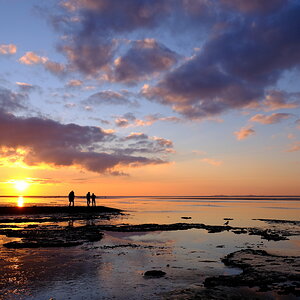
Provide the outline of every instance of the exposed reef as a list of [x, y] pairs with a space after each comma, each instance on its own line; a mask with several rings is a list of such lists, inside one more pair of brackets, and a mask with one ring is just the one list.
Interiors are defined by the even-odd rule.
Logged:
[[277, 241], [280, 240], [286, 240], [288, 234], [285, 230], [284, 232], [266, 229], [248, 228], [241, 228], [226, 226], [217, 226], [193, 223], [176, 223], [174, 224], [151, 224], [129, 225], [89, 225], [77, 227], [69, 226], [47, 225], [42, 226], [33, 224], [21, 229], [13, 227], [0, 229], [0, 235], [5, 235], [8, 237], [21, 238], [21, 241], [15, 241], [4, 244], [5, 247], [14, 248], [25, 248], [48, 247], [67, 247], [79, 245], [85, 242], [101, 240], [102, 235], [101, 231], [132, 232], [163, 231], [169, 231], [195, 229], [202, 229], [206, 230], [210, 233], [215, 233], [225, 231], [230, 231], [236, 234], [242, 234], [257, 235], [264, 239]]
[[259, 291], [263, 292], [270, 291], [276, 291], [280, 294], [292, 294], [296, 296], [300, 296], [300, 256], [281, 256], [269, 254], [268, 252], [261, 250], [246, 249], [235, 252], [229, 254], [222, 259], [222, 262], [227, 266], [236, 267], [241, 268], [243, 272], [238, 275], [230, 276], [224, 275], [206, 278], [204, 285], [208, 288], [212, 288], [220, 286], [235, 287], [245, 286], [250, 287], [259, 287]]
[[103, 235], [100, 230], [93, 226], [69, 227], [65, 227], [49, 228], [49, 226], [43, 226], [33, 229], [14, 230], [8, 229], [5, 231], [1, 231], [8, 237], [21, 238], [21, 241], [16, 241], [5, 243], [4, 246], [8, 248], [29, 248], [52, 247], [68, 247], [80, 245], [86, 242], [99, 241]]
[[111, 225], [104, 225], [99, 227], [104, 230], [123, 232], [134, 232], [157, 231], [166, 231], [179, 230], [198, 229], [202, 229], [206, 230], [210, 233], [216, 233], [226, 231], [230, 231], [236, 234], [240, 234], [259, 235], [263, 239], [276, 241], [283, 240], [287, 240], [289, 236], [294, 235], [287, 231], [283, 231], [279, 229], [264, 229], [256, 228], [232, 227], [227, 225], [222, 226], [216, 225], [208, 225], [200, 223], [175, 223], [173, 224], [151, 224], [129, 225], [123, 225], [119, 226]]

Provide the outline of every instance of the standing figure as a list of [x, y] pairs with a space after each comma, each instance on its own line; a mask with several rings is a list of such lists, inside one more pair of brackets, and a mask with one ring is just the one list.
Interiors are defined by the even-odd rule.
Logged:
[[68, 198], [69, 196], [69, 206], [74, 206], [74, 200], [75, 196], [74, 191], [72, 191], [70, 192]]
[[91, 196], [92, 200], [92, 206], [96, 206], [96, 196], [93, 192]]
[[86, 195], [87, 203], [88, 208], [90, 205], [90, 200], [91, 196], [89, 191]]

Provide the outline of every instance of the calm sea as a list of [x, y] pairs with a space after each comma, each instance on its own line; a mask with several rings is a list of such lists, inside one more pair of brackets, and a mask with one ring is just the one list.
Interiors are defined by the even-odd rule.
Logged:
[[[121, 209], [128, 213], [127, 222], [132, 224], [147, 223], [165, 223], [182, 222], [181, 217], [191, 217], [188, 222], [196, 222], [217, 225], [224, 223], [224, 218], [233, 218], [230, 222], [230, 226], [252, 226], [258, 223], [254, 219], [261, 219], [300, 220], [300, 196], [191, 196], [127, 196], [107, 196], [107, 197], [97, 197], [97, 205], [107, 206]], [[59, 206], [68, 205], [68, 201], [67, 196], [36, 196], [32, 197], [22, 196], [14, 196], [12, 197], [0, 196], [0, 206], [25, 206], [42, 205]], [[75, 205], [82, 206], [86, 205], [86, 201], [84, 196], [79, 196], [75, 198]]]

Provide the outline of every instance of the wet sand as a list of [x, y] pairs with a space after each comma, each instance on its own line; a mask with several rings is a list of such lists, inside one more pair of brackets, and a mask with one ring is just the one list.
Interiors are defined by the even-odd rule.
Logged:
[[[276, 255], [262, 250], [266, 243], [282, 243], [300, 235], [299, 221], [288, 220], [260, 219], [261, 223], [277, 225], [265, 228], [208, 225], [201, 223], [145, 224], [132, 225], [115, 223], [117, 218], [123, 221], [121, 211], [100, 208], [95, 211], [82, 210], [74, 211], [67, 210], [47, 207], [43, 212], [31, 208], [35, 213], [18, 214], [2, 215], [0, 219], [0, 238], [2, 237], [0, 264], [0, 286], [2, 293], [0, 299], [69, 299], [224, 299], [237, 299], [236, 294], [245, 299], [298, 299], [300, 284], [300, 267], [299, 256]], [[237, 237], [234, 247], [226, 242]]]

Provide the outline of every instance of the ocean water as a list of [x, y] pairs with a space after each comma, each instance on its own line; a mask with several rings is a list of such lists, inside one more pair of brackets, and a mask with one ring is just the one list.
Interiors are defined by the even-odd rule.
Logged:
[[[81, 299], [162, 299], [163, 295], [168, 292], [197, 286], [201, 287], [205, 278], [209, 276], [225, 274], [238, 274], [241, 270], [224, 266], [220, 259], [227, 254], [245, 248], [261, 249], [277, 254], [300, 256], [300, 226], [285, 224], [270, 224], [256, 219], [300, 220], [300, 196], [248, 196], [172, 197], [138, 197], [98, 197], [96, 204], [122, 209], [125, 214], [110, 221], [114, 224], [136, 224], [155, 223], [160, 224], [183, 223], [203, 223], [209, 225], [223, 225], [226, 218], [230, 218], [229, 225], [240, 227], [252, 227], [285, 230], [299, 232], [285, 241], [267, 241], [259, 236], [229, 232], [211, 233], [201, 229], [177, 231], [133, 232], [105, 232], [101, 241], [70, 248], [35, 249], [7, 249], [2, 245], [11, 239], [0, 235], [0, 299]], [[67, 197], [0, 197], [0, 206], [7, 205], [68, 205]], [[166, 271], [166, 276], [159, 279], [145, 279], [144, 272], [153, 269]], [[75, 205], [85, 205], [85, 197], [76, 197]]]
[[[129, 224], [151, 223], [175, 223], [184, 221], [180, 217], [191, 217], [191, 219], [183, 222], [204, 223], [210, 225], [222, 225], [224, 222], [223, 218], [231, 218], [235, 219], [229, 222], [231, 226], [251, 226], [258, 225], [258, 222], [252, 219], [261, 219], [300, 220], [300, 196], [201, 196], [187, 197], [181, 196], [175, 197], [167, 196], [153, 196], [149, 197], [143, 196], [128, 197], [123, 196], [97, 197], [97, 205], [107, 206], [124, 210], [127, 214], [127, 220]], [[0, 196], [0, 206], [15, 206], [19, 205], [26, 206], [40, 205], [49, 206], [61, 206], [68, 205], [68, 201], [67, 196], [58, 196], [44, 197], [34, 196], [36, 197], [18, 196], [10, 197]], [[82, 206], [86, 205], [85, 197], [80, 196], [75, 198], [75, 205]]]

